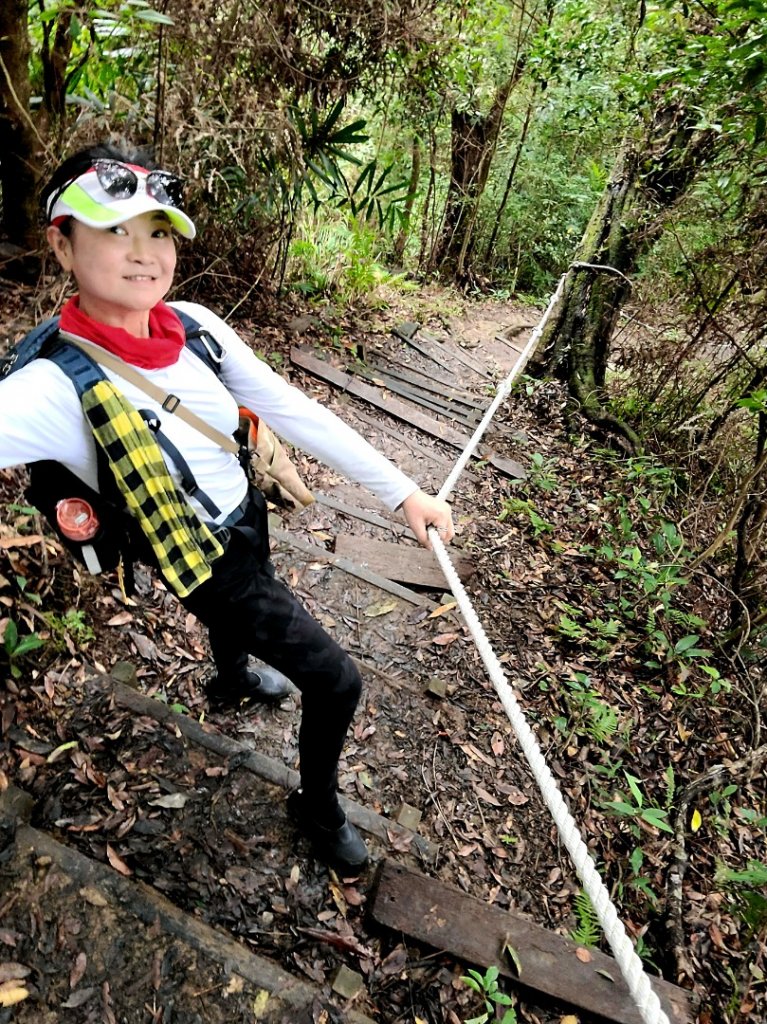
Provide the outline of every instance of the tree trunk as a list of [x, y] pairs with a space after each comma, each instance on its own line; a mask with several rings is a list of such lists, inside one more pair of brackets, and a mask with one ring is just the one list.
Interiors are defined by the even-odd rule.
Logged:
[[522, 73], [524, 62], [520, 60], [509, 77], [497, 91], [489, 113], [485, 116], [453, 109], [451, 119], [451, 176], [440, 233], [432, 253], [430, 264], [433, 269], [442, 268], [450, 275], [455, 274], [464, 262], [471, 242], [471, 228], [474, 218], [472, 213], [480, 199], [487, 180], [504, 112], [511, 90]]
[[27, 252], [34, 249], [37, 244], [36, 168], [38, 164], [36, 149], [36, 136], [29, 112], [30, 86], [28, 73], [29, 47], [27, 32], [27, 0], [1, 0], [0, 7], [0, 186], [2, 193], [2, 228], [9, 241]]
[[658, 111], [642, 141], [625, 140], [615, 160], [612, 174], [584, 233], [557, 309], [540, 340], [544, 363], [550, 372], [567, 381], [573, 398], [592, 422], [624, 437], [633, 450], [639, 446], [639, 438], [629, 426], [607, 412], [604, 386], [611, 342], [620, 311], [630, 291], [628, 276], [636, 271], [639, 258], [651, 248], [663, 230], [663, 213], [673, 206], [692, 184], [703, 155], [712, 143], [713, 133], [693, 131], [694, 116], [679, 108], [667, 106]]

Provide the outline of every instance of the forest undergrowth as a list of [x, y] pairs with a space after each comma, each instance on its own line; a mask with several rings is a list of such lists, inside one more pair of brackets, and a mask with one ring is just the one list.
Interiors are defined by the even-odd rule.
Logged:
[[[479, 565], [473, 592], [515, 685], [647, 967], [693, 988], [701, 998], [701, 1023], [761, 1021], [767, 1012], [764, 954], [767, 925], [765, 834], [767, 827], [764, 632], [732, 635], [727, 563], [730, 540], [705, 561], [700, 558], [727, 518], [727, 464], [738, 452], [721, 451], [718, 472], [693, 450], [682, 451], [648, 432], [645, 453], [628, 456], [613, 446], [573, 410], [564, 384], [525, 374], [500, 416], [514, 431], [514, 454], [529, 471], [526, 481], [499, 488], [482, 481], [479, 498], [468, 506], [455, 498], [461, 541]], [[0, 472], [0, 625], [9, 698], [45, 697], [44, 681], [88, 663], [106, 666], [135, 655], [129, 630], [115, 630], [115, 604], [96, 601], [93, 583], [73, 573], [55, 542], [39, 543], [40, 519], [26, 505], [19, 473]], [[477, 307], [455, 292], [426, 292], [414, 298], [396, 291], [377, 304], [343, 308], [291, 298], [270, 302], [256, 331], [264, 338], [264, 357], [284, 373], [291, 338], [299, 328], [320, 345], [356, 353], [361, 342], [403, 320], [451, 324], [453, 331], [467, 330]], [[555, 848], [539, 862], [540, 890], [531, 893], [537, 916], [588, 946], [600, 943], [596, 918], [583, 893], [563, 902], [546, 896], [566, 880]], [[7, 289], [10, 315], [2, 326], [7, 336], [19, 333], [31, 295]], [[654, 332], [635, 326], [614, 371], [636, 359], [638, 340], [648, 356]], [[498, 866], [492, 851], [467, 842], [465, 856]], [[483, 782], [488, 820], [494, 813], [493, 777]], [[515, 847], [498, 818], [495, 849]], [[516, 307], [513, 314], [531, 323], [538, 313]], [[499, 321], [512, 318], [510, 303], [500, 303]], [[652, 313], [635, 311], [634, 320], [643, 324]], [[503, 730], [498, 718], [487, 730]]]

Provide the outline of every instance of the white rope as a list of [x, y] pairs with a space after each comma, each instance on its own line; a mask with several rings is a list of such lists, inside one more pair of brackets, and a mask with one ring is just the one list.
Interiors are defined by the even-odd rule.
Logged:
[[[629, 937], [575, 822], [565, 802], [533, 732], [529, 726], [458, 575], [436, 530], [430, 527], [428, 533], [433, 549], [476, 644], [491, 680], [528, 762], [546, 805], [554, 821], [584, 889], [590, 900], [619, 968], [644, 1024], [670, 1024]], [[560, 295], [566, 278], [566, 273], [561, 279], [543, 317], [515, 365], [440, 491], [443, 500], [452, 490], [459, 475], [471, 456], [496, 410], [508, 393], [513, 382], [520, 374], [536, 345], [546, 322]]]

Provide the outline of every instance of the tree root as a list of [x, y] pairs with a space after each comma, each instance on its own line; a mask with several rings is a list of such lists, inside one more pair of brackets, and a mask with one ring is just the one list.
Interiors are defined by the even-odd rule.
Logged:
[[688, 955], [683, 924], [683, 883], [688, 864], [686, 845], [687, 820], [690, 803], [702, 791], [725, 776], [735, 780], [755, 773], [767, 759], [767, 744], [763, 744], [728, 765], [719, 764], [708, 768], [691, 781], [679, 796], [677, 809], [673, 844], [674, 862], [668, 877], [667, 888], [667, 928], [676, 965], [677, 983], [686, 976], [690, 981], [694, 981], [694, 970]]

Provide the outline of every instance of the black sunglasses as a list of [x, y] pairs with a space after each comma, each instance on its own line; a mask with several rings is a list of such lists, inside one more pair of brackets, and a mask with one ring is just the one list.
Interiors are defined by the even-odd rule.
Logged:
[[[111, 198], [119, 200], [131, 198], [137, 191], [139, 178], [135, 171], [119, 161], [110, 159], [97, 159], [93, 165], [100, 185]], [[163, 205], [180, 208], [183, 201], [183, 183], [182, 179], [166, 171], [154, 170], [148, 173], [145, 182], [147, 195]]]
[[[139, 178], [133, 169], [116, 160], [110, 159], [96, 159], [93, 164], [100, 185], [111, 198], [119, 200], [127, 199], [136, 194]], [[162, 170], [148, 171], [145, 181], [147, 195], [163, 205], [181, 209], [183, 204], [183, 180], [177, 176]], [[49, 215], [57, 201], [80, 175], [64, 183], [48, 200], [47, 207]]]

